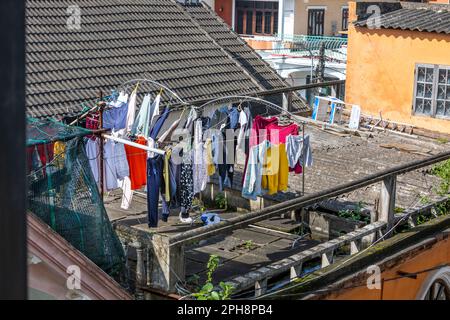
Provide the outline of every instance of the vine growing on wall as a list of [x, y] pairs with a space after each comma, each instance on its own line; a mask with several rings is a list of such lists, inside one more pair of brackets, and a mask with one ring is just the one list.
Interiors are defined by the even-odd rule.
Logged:
[[216, 255], [211, 255], [207, 264], [207, 278], [205, 283], [200, 289], [197, 293], [193, 293], [192, 296], [198, 300], [229, 300], [233, 291], [233, 286], [224, 282], [220, 282], [219, 285], [220, 290], [216, 289], [213, 284], [213, 274], [219, 265], [219, 257]]

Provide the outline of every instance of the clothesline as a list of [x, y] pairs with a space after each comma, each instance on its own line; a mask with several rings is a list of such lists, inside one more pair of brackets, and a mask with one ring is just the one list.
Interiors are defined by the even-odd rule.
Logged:
[[[245, 96], [228, 96], [214, 99], [199, 106], [192, 106], [185, 102], [174, 92], [165, 86], [148, 79], [134, 79], [124, 83], [111, 97], [119, 102], [111, 104], [111, 110], [105, 107], [113, 101], [105, 101], [100, 93], [100, 102], [71, 124], [74, 124], [93, 113], [101, 112], [99, 124], [121, 134], [119, 138], [116, 134], [104, 133], [96, 135], [100, 138], [100, 149], [91, 144], [86, 146], [91, 157], [97, 155], [95, 159], [89, 159], [90, 165], [94, 167], [102, 192], [105, 183], [107, 191], [119, 187], [123, 189], [122, 208], [128, 208], [134, 191], [146, 185], [149, 217], [149, 226], [153, 227], [157, 225], [159, 196], [163, 197], [169, 195], [170, 200], [166, 199], [162, 206], [171, 204], [172, 186], [180, 187], [181, 194], [175, 194], [178, 198], [174, 204], [181, 206], [180, 219], [189, 217], [189, 211], [192, 207], [192, 200], [213, 174], [218, 174], [220, 189], [233, 183], [234, 165], [243, 163], [222, 163], [224, 157], [233, 149], [238, 152], [235, 145], [226, 146], [223, 155], [217, 142], [231, 142], [244, 139], [244, 145], [239, 147], [240, 152], [248, 153], [243, 149], [249, 138], [248, 130], [252, 128], [248, 120], [258, 116], [276, 116], [283, 123], [282, 117], [289, 117], [289, 123], [298, 127], [298, 134], [303, 131], [303, 142], [306, 122], [299, 119], [293, 114], [282, 107], [257, 97]], [[166, 121], [169, 113], [181, 110], [170, 107], [172, 99], [181, 101], [182, 112], [178, 123], [174, 122], [168, 132], [180, 126], [191, 131], [194, 140], [187, 139], [191, 147], [184, 151], [183, 165], [175, 170], [181, 170], [181, 177], [174, 175], [168, 165], [172, 158], [171, 148], [163, 150], [157, 146], [158, 134]], [[136, 108], [138, 92], [145, 82], [160, 87], [159, 95], [147, 94], [144, 98], [140, 109]], [[169, 105], [164, 106], [164, 113], [160, 114], [159, 104], [163, 91], [171, 95]], [[245, 132], [232, 140], [227, 139], [224, 130], [228, 128]], [[203, 142], [205, 128], [210, 129], [220, 129], [221, 133], [213, 133]], [[240, 118], [244, 112], [240, 106], [247, 103], [245, 124]], [[198, 145], [204, 145], [205, 151], [194, 150], [191, 156], [190, 151]], [[180, 122], [187, 110], [190, 111], [184, 124]], [[270, 157], [270, 148], [276, 151], [278, 147], [275, 142], [267, 151]], [[133, 152], [133, 148], [149, 152], [142, 154]], [[212, 115], [205, 115], [207, 107], [211, 107]], [[145, 184], [141, 178], [141, 172], [147, 175]], [[136, 142], [129, 140], [128, 134], [137, 138]], [[284, 190], [275, 186], [271, 191], [276, 192]], [[123, 106], [129, 111], [124, 119]], [[159, 187], [165, 188], [165, 193], [159, 193]], [[304, 192], [304, 167], [302, 172]], [[214, 170], [210, 171], [209, 166], [215, 166]], [[119, 99], [114, 97], [120, 91]], [[100, 156], [100, 163], [94, 161]], [[169, 214], [167, 207], [163, 214]], [[239, 159], [248, 158], [247, 154]], [[130, 95], [128, 90], [134, 88]], [[172, 178], [177, 179], [173, 185]], [[154, 125], [151, 129], [145, 127]], [[173, 140], [169, 144], [177, 143]], [[138, 109], [140, 114], [135, 115]], [[115, 146], [112, 142], [120, 144]], [[152, 104], [150, 99], [155, 99]], [[305, 163], [304, 157], [301, 163]], [[102, 176], [106, 173], [106, 179]]]

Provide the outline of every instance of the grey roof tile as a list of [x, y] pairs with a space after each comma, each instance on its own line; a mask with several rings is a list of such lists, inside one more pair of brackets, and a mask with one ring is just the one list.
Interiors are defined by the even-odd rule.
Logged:
[[[29, 115], [36, 117], [61, 116], [81, 111], [84, 104], [95, 101], [98, 89], [108, 93], [127, 81], [136, 78], [151, 78], [171, 88], [185, 101], [214, 98], [229, 95], [243, 95], [267, 89], [286, 86], [282, 79], [255, 54], [245, 43], [241, 42], [208, 11], [201, 11], [202, 16], [214, 27], [215, 32], [199, 25], [192, 12], [171, 0], [26, 0], [26, 58], [27, 84], [26, 99]], [[78, 5], [81, 10], [81, 30], [71, 30], [67, 28], [67, 8], [71, 5]], [[246, 64], [257, 72], [249, 76]], [[237, 53], [241, 56], [233, 59], [229, 53]]]
[[[354, 22], [354, 26], [367, 27], [378, 29], [382, 28], [389, 29], [395, 29], [416, 31], [425, 32], [450, 34], [450, 5], [430, 5], [422, 4], [418, 5], [406, 4], [402, 3], [402, 7], [396, 10], [382, 14], [378, 19], [364, 19]], [[375, 24], [371, 23], [371, 21], [377, 23]]]

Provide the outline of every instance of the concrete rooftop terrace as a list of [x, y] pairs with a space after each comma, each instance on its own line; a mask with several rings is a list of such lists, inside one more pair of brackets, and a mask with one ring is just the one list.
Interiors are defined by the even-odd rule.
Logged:
[[[332, 188], [399, 165], [422, 159], [449, 150], [449, 144], [422, 137], [406, 136], [385, 132], [363, 133], [359, 136], [328, 129], [324, 130], [314, 125], [307, 125], [305, 132], [310, 135], [313, 149], [314, 165], [306, 171], [305, 195]], [[186, 278], [197, 273], [203, 279], [209, 254], [217, 254], [222, 260], [216, 276], [223, 281], [238, 274], [249, 272], [312, 247], [319, 242], [306, 238], [299, 240], [299, 235], [288, 234], [298, 229], [301, 224], [287, 217], [277, 217], [258, 223], [253, 226], [214, 236], [186, 247]], [[121, 193], [116, 191], [105, 196], [105, 205], [110, 218], [113, 222], [129, 226], [151, 234], [157, 234], [170, 237], [192, 229], [201, 228], [202, 224], [198, 220], [191, 225], [181, 225], [178, 221], [178, 210], [172, 211], [168, 223], [160, 222], [158, 228], [149, 229], [147, 225], [147, 205], [144, 193], [136, 194], [130, 209], [125, 211], [120, 208]], [[398, 176], [397, 184], [397, 199], [396, 206], [406, 209], [417, 205], [421, 198], [438, 199], [432, 189], [439, 185], [440, 179], [431, 175], [425, 170], [419, 170]], [[362, 201], [372, 207], [379, 194], [380, 188], [379, 183], [353, 192], [338, 199], [357, 202]], [[269, 201], [264, 205], [268, 205], [301, 196], [302, 175], [290, 175], [289, 191], [272, 197], [266, 197]], [[233, 189], [239, 195], [242, 167], [236, 166]], [[225, 220], [245, 213], [244, 212], [221, 213], [221, 218]], [[199, 213], [192, 213], [193, 218]], [[246, 247], [250, 242], [251, 248]]]

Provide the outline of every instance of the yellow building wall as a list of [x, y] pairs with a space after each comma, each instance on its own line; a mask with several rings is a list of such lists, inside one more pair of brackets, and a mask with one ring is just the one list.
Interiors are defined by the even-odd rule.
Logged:
[[[360, 105], [363, 113], [377, 115], [381, 112], [384, 119], [407, 123], [418, 127], [450, 134], [450, 120], [439, 119], [423, 116], [412, 115], [415, 73], [416, 63], [450, 65], [450, 35], [423, 32], [385, 29], [377, 30], [371, 30], [367, 28], [356, 28], [350, 24], [349, 33], [346, 90], [346, 102]], [[354, 12], [354, 3], [350, 3], [350, 17]]]
[[[426, 280], [430, 273], [428, 272], [417, 274], [417, 279], [403, 278], [393, 281], [385, 281], [382, 290], [369, 290], [364, 284], [360, 283], [361, 287], [338, 291], [328, 296], [327, 299], [350, 300], [412, 300], [416, 299], [422, 287], [426, 285]], [[381, 278], [385, 280], [399, 277], [398, 271], [413, 273], [434, 268], [440, 265], [450, 264], [450, 241], [447, 237], [447, 239], [437, 242], [432, 248], [425, 250], [406, 261], [382, 273]]]
[[[311, 0], [307, 1], [303, 0], [297, 0], [295, 4], [295, 9], [294, 16], [295, 14], [294, 25], [294, 34], [303, 35], [308, 35], [308, 7], [326, 7], [325, 13], [324, 30], [324, 36], [340, 36], [339, 31], [342, 31], [342, 8], [348, 5], [348, 0], [331, 0], [327, 1], [321, 0]], [[336, 28], [335, 32], [333, 32], [333, 23], [336, 23]]]

